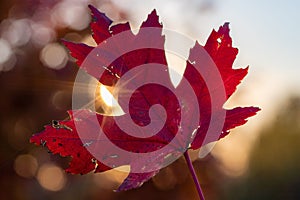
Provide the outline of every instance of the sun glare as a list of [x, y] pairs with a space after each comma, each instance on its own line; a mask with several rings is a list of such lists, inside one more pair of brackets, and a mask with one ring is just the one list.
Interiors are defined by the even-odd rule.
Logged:
[[115, 99], [108, 89], [103, 85], [101, 85], [100, 88], [100, 93], [103, 100], [105, 104], [112, 107], [118, 105], [117, 101]]

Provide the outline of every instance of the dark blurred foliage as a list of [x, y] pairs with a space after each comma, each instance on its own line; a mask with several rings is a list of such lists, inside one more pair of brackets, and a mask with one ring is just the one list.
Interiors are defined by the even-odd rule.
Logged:
[[300, 97], [293, 97], [288, 101], [287, 105], [281, 107], [280, 111], [273, 123], [272, 123], [262, 131], [254, 148], [250, 160], [250, 167], [246, 176], [238, 180], [233, 180], [226, 191], [228, 192], [226, 199], [259, 199], [264, 200], [269, 199], [275, 200], [284, 199], [289, 200], [300, 199], [300, 161], [299, 157], [300, 151]]

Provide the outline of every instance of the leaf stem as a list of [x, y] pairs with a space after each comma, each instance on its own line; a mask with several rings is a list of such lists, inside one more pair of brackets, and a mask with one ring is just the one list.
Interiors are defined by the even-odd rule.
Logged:
[[184, 154], [185, 159], [187, 163], [189, 170], [191, 174], [197, 190], [199, 198], [201, 199], [199, 200], [205, 200], [200, 184], [196, 174], [190, 158], [187, 150]]

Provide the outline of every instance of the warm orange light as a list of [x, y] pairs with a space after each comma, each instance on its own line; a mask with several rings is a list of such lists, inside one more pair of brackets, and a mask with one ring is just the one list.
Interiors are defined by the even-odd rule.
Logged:
[[62, 169], [59, 167], [55, 165], [51, 164], [45, 164], [41, 166], [38, 172], [37, 177], [39, 184], [44, 188], [51, 191], [57, 191], [62, 190], [66, 183], [66, 176]]
[[16, 173], [20, 176], [26, 178], [30, 178], [34, 177], [34, 176], [36, 172], [38, 167], [38, 163], [36, 158], [29, 154], [24, 154], [26, 155], [19, 155], [16, 159], [14, 163], [14, 168]]

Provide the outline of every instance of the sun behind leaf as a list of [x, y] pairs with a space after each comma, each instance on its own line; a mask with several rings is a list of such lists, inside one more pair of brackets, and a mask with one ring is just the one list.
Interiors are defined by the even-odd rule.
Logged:
[[[143, 125], [149, 123], [149, 117], [148, 112], [151, 106], [156, 104], [160, 104], [166, 109], [167, 115], [166, 123], [162, 129], [155, 135], [147, 138], [137, 138], [127, 134], [118, 128], [113, 117], [103, 115], [86, 110], [68, 111], [70, 118], [69, 120], [57, 121], [50, 125], [45, 126], [45, 130], [32, 136], [30, 141], [35, 144], [46, 146], [52, 153], [72, 157], [69, 167], [65, 171], [75, 174], [85, 174], [92, 171], [97, 172], [103, 172], [111, 169], [111, 168], [95, 158], [86, 148], [100, 141], [95, 141], [88, 138], [80, 138], [75, 124], [79, 123], [86, 127], [86, 130], [93, 134], [93, 128], [90, 123], [93, 116], [96, 116], [98, 121], [108, 138], [117, 146], [128, 151], [138, 153], [145, 153], [155, 151], [163, 147], [173, 139], [179, 128], [181, 114], [180, 112], [181, 108], [175, 96], [168, 90], [154, 84], [147, 87], [142, 87], [131, 97], [130, 114], [135, 123]], [[229, 24], [225, 23], [218, 31], [213, 30], [206, 43], [203, 47], [211, 57], [218, 68], [224, 86], [227, 99], [235, 92], [236, 88], [247, 74], [249, 68], [241, 69], [233, 69], [232, 66], [238, 52], [238, 49], [232, 47], [232, 40], [229, 34]], [[215, 121], [211, 121], [212, 111], [212, 104], [207, 86], [202, 76], [194, 68], [192, 64], [202, 62], [198, 60], [199, 50], [202, 46], [197, 42], [191, 50], [189, 58], [186, 64], [186, 68], [183, 76], [188, 80], [196, 95], [200, 112], [200, 118], [194, 139], [188, 145], [190, 149], [198, 149], [209, 142], [215, 141], [204, 141], [206, 136], [209, 126], [214, 126]], [[162, 49], [141, 49], [133, 51], [121, 56], [108, 66], [105, 66], [105, 71], [99, 79], [99, 82], [104, 85], [113, 87], [124, 74], [138, 66], [148, 63], [158, 63], [166, 66], [166, 75], [167, 73], [167, 63], [164, 50], [165, 37], [161, 35], [152, 36], [156, 39], [149, 38], [149, 42], [156, 42]], [[91, 25], [93, 37], [97, 44], [101, 44], [111, 37], [125, 31], [131, 31], [129, 23], [115, 25], [111, 27], [112, 21], [102, 13], [92, 6], [89, 6], [91, 10], [93, 19]], [[215, 133], [220, 135], [219, 139], [228, 135], [230, 130], [246, 123], [248, 118], [256, 114], [261, 109], [254, 107], [237, 107], [229, 110], [225, 110], [226, 116], [225, 122], [221, 133]], [[82, 64], [89, 54], [96, 47], [91, 47], [85, 44], [78, 44], [66, 41], [62, 43], [70, 50], [70, 54], [75, 58], [78, 65], [80, 67], [92, 76], [98, 79], [95, 69], [84, 68]], [[144, 183], [160, 171], [158, 169], [150, 172], [140, 173], [131, 172], [118, 189], [118, 191], [128, 190], [139, 187]], [[152, 27], [158, 28], [162, 30], [163, 26], [159, 22], [158, 17], [155, 10], [148, 17], [146, 21], [142, 23], [141, 28]], [[126, 163], [135, 167], [143, 167], [143, 164], [137, 163]], [[225, 102], [221, 106], [214, 108], [217, 113], [224, 110], [222, 106]], [[134, 38], [139, 38], [139, 33], [133, 37]], [[156, 162], [161, 162], [158, 157]], [[178, 88], [182, 87], [180, 82]], [[191, 107], [198, 105], [187, 105]], [[117, 155], [109, 155], [114, 156], [116, 160]], [[74, 118], [74, 113], [78, 114]]]

